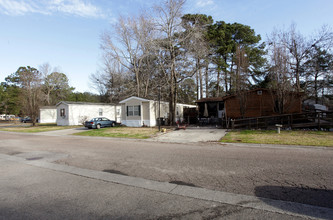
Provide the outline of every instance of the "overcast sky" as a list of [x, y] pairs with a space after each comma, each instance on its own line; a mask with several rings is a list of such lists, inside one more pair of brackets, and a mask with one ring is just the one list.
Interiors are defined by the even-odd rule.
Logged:
[[[111, 24], [116, 21], [119, 15], [131, 15], [162, 1], [136, 0], [0, 0], [0, 83], [8, 75], [15, 72], [21, 66], [31, 66], [37, 68], [44, 63], [48, 63], [52, 66], [58, 68], [69, 77], [70, 85], [80, 92], [92, 91], [89, 87], [89, 75], [100, 69], [100, 64], [101, 51], [99, 47], [100, 43], [100, 36], [102, 32], [111, 28]], [[298, 30], [305, 35], [309, 35], [325, 24], [333, 27], [333, 0], [187, 0], [183, 13], [200, 13], [211, 15], [215, 21], [225, 21], [229, 23], [237, 22], [250, 26], [265, 39], [275, 28], [289, 27], [292, 23], [296, 23]]]

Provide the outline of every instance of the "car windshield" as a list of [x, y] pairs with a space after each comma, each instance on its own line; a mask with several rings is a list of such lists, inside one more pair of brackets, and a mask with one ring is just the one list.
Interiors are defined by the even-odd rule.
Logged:
[[101, 121], [101, 118], [94, 118], [90, 121]]
[[111, 121], [107, 118], [94, 118], [89, 121]]

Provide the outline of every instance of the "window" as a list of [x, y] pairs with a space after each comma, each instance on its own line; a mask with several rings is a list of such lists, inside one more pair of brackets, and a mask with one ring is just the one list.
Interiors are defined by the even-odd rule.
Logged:
[[140, 105], [136, 105], [138, 106], [127, 106], [127, 116], [140, 116], [141, 114], [140, 109]]
[[101, 108], [99, 108], [99, 116], [103, 116], [103, 109]]
[[65, 109], [60, 109], [60, 115], [61, 117], [65, 117]]
[[127, 106], [127, 116], [133, 116], [134, 112], [133, 114], [133, 107], [135, 106]]
[[140, 106], [134, 106], [134, 110], [133, 115], [136, 116], [140, 116]]

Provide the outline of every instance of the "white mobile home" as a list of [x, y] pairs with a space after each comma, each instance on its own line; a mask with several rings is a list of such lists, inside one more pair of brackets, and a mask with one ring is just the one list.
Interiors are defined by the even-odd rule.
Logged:
[[40, 110], [39, 123], [56, 123], [57, 119], [57, 110], [56, 106], [43, 106], [45, 107], [41, 107]]
[[[159, 105], [158, 107], [159, 102], [154, 100], [149, 100], [133, 96], [120, 102], [121, 106], [121, 121], [123, 125], [135, 127], [148, 126], [156, 126], [159, 115]], [[186, 107], [190, 107], [192, 108], [197, 106], [193, 105], [190, 105], [177, 103], [176, 108], [176, 116], [177, 120], [182, 121], [183, 119], [183, 109]], [[167, 119], [169, 116], [169, 103], [160, 101], [160, 117]]]
[[121, 109], [112, 104], [100, 103], [73, 102], [63, 101], [56, 104], [57, 112], [57, 125], [65, 126], [68, 125], [83, 125], [84, 121], [89, 120], [95, 117], [100, 117], [102, 116], [119, 122], [120, 118], [116, 116], [121, 115]]
[[0, 120], [11, 120], [15, 119], [15, 115], [1, 114], [0, 116]]

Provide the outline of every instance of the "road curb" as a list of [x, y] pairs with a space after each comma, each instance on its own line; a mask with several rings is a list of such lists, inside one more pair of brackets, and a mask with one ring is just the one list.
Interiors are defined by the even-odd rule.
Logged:
[[333, 215], [333, 209], [298, 203], [270, 199], [238, 194], [212, 190], [202, 188], [179, 185], [171, 183], [149, 180], [137, 177], [133, 177], [80, 168], [60, 164], [56, 164], [41, 160], [28, 160], [21, 157], [5, 155], [6, 154], [0, 154], [0, 160], [7, 160], [56, 171], [104, 181], [119, 184], [165, 193], [192, 198], [216, 202], [261, 210], [266, 211], [300, 217], [313, 218], [331, 219]]

